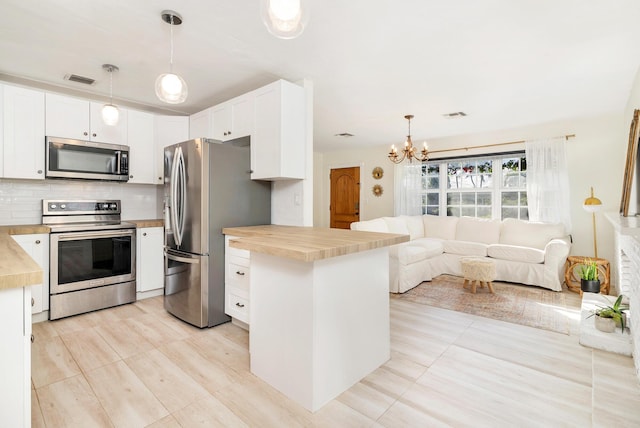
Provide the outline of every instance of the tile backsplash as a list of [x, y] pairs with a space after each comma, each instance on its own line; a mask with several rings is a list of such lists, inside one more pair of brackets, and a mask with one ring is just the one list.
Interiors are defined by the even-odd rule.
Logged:
[[162, 218], [162, 187], [154, 185], [84, 181], [62, 180], [24, 180], [0, 179], [0, 225], [40, 224], [42, 213], [42, 199], [122, 199], [122, 220], [147, 219]]

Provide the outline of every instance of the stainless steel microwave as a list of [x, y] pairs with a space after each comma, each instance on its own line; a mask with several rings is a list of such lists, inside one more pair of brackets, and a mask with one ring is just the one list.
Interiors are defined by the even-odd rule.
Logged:
[[129, 146], [52, 137], [46, 137], [46, 178], [58, 178], [117, 181], [129, 181]]

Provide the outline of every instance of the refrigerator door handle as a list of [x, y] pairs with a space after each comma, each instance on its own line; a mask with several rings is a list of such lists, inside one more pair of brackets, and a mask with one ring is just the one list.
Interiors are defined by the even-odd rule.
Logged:
[[198, 264], [200, 263], [199, 258], [194, 258], [178, 256], [165, 251], [165, 255], [168, 259], [180, 262], [192, 264]]
[[178, 174], [179, 178], [178, 181], [180, 184], [180, 198], [179, 203], [180, 209], [178, 217], [179, 225], [178, 224], [179, 233], [180, 237], [179, 238], [181, 244], [184, 234], [186, 217], [187, 217], [186, 181], [186, 177], [185, 162], [184, 155], [180, 147], [179, 157], [180, 156], [178, 167]]
[[174, 232], [174, 239], [177, 246], [180, 246], [181, 242], [181, 236], [179, 228], [178, 217], [180, 209], [178, 198], [178, 185], [177, 181], [178, 171], [178, 166], [181, 152], [181, 148], [179, 146], [175, 148], [173, 160], [171, 168], [171, 185], [170, 194], [171, 228]]

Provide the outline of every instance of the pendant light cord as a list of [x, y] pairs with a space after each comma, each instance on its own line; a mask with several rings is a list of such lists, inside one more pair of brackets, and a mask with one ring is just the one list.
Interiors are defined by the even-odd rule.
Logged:
[[173, 34], [174, 18], [173, 13], [170, 17], [170, 73], [174, 74], [173, 73], [172, 66], [173, 68], [173, 52], [174, 48], [173, 43]]
[[110, 76], [110, 104], [113, 105], [113, 92], [112, 88], [113, 80], [113, 71], [112, 68], [109, 72]]

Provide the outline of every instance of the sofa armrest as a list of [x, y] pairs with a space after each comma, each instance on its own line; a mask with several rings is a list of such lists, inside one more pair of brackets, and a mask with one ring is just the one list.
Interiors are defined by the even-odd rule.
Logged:
[[545, 270], [545, 281], [554, 291], [561, 291], [564, 278], [564, 265], [569, 254], [571, 247], [570, 238], [564, 238], [552, 239], [545, 247]]

